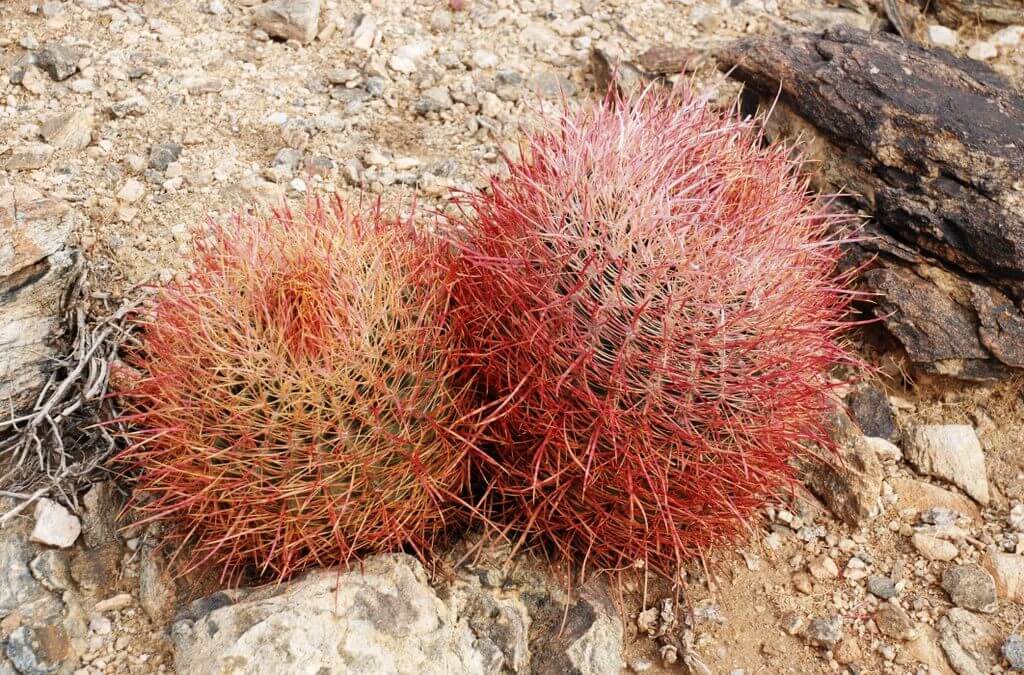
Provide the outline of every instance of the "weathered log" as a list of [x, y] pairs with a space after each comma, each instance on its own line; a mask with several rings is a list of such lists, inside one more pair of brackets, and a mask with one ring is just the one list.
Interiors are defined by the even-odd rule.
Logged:
[[935, 7], [940, 20], [948, 24], [957, 25], [967, 22], [975, 22], [980, 21], [1007, 24], [1017, 24], [1024, 23], [1024, 4], [1019, 0], [936, 0]]
[[769, 133], [788, 135], [811, 132], [810, 154], [817, 161], [823, 188], [846, 191], [875, 218], [878, 238], [862, 247], [880, 255], [874, 269], [863, 276], [868, 288], [881, 294], [877, 310], [892, 334], [903, 344], [912, 360], [929, 370], [971, 379], [988, 379], [1024, 365], [1024, 99], [1003, 79], [983, 64], [909, 43], [897, 37], [840, 27], [820, 33], [742, 40], [719, 51], [719, 64], [775, 110], [768, 124]]
[[34, 190], [24, 187], [0, 188], [0, 414], [5, 416], [31, 406], [45, 381], [56, 353], [53, 338], [60, 328], [59, 306], [71, 276], [75, 255], [67, 246], [72, 215], [66, 202], [45, 197]]

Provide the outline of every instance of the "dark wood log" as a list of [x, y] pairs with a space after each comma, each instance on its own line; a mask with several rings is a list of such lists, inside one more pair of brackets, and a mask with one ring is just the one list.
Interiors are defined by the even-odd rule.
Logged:
[[875, 269], [863, 276], [868, 287], [880, 293], [879, 314], [914, 361], [932, 371], [974, 379], [987, 379], [1024, 366], [1024, 122], [1024, 99], [1002, 78], [982, 63], [956, 57], [945, 51], [913, 45], [896, 36], [840, 27], [820, 33], [742, 40], [719, 51], [719, 64], [775, 110], [768, 123], [769, 134], [811, 133], [810, 155], [817, 161], [823, 187], [851, 192], [858, 205], [874, 215], [878, 238], [861, 248], [880, 255]]

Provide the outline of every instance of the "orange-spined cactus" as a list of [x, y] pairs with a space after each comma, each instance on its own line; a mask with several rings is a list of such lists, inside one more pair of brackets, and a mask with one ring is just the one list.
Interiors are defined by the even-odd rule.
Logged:
[[313, 201], [304, 212], [276, 212], [272, 217], [236, 219], [197, 244], [191, 279], [162, 289], [140, 345], [127, 361], [146, 375], [121, 396], [127, 402], [130, 446], [118, 459], [137, 475], [135, 506], [142, 518], [169, 522], [193, 565], [218, 565], [233, 579], [248, 567], [259, 576], [283, 578], [308, 566], [341, 563], [356, 555], [405, 547], [426, 556], [439, 535], [457, 518], [468, 476], [468, 456], [473, 446], [472, 401], [457, 374], [442, 316], [448, 303], [444, 286], [434, 280], [436, 244], [417, 236], [408, 224], [383, 218], [378, 210], [359, 214], [336, 202]]
[[509, 161], [509, 177], [493, 179], [487, 192], [465, 197], [450, 269], [454, 309], [451, 318], [467, 368], [493, 405], [494, 465], [486, 470], [495, 513], [531, 537], [604, 570], [644, 563], [671, 577], [681, 563], [741, 534], [756, 509], [794, 480], [791, 460], [807, 446], [826, 439], [822, 424], [832, 387], [830, 367], [853, 361], [842, 345], [843, 318], [850, 298], [835, 270], [839, 244], [831, 232], [843, 221], [811, 194], [789, 147], [765, 146], [756, 121], [712, 111], [693, 95], [680, 91], [671, 97], [650, 92], [633, 103], [614, 101], [563, 114], [524, 139], [520, 159]]

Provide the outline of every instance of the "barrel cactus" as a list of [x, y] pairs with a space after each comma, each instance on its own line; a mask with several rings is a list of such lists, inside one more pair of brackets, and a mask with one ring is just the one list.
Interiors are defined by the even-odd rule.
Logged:
[[493, 515], [534, 541], [602, 570], [645, 565], [671, 577], [683, 563], [743, 534], [757, 509], [794, 482], [793, 459], [827, 440], [823, 422], [836, 382], [829, 374], [835, 365], [856, 365], [844, 343], [845, 316], [851, 297], [836, 269], [840, 233], [851, 229], [847, 220], [831, 211], [829, 201], [811, 195], [792, 148], [765, 144], [758, 120], [712, 111], [698, 96], [681, 90], [669, 96], [651, 91], [630, 103], [615, 100], [558, 115], [525, 136], [518, 158], [508, 160], [508, 176], [493, 178], [487, 191], [465, 196], [451, 229], [454, 254], [447, 263], [454, 307], [450, 319], [466, 369], [491, 405], [492, 462], [484, 471]]
[[213, 564], [234, 581], [247, 571], [257, 577], [284, 578], [308, 566], [336, 564], [362, 554], [404, 548], [425, 557], [450, 525], [459, 521], [475, 430], [471, 392], [460, 381], [443, 319], [448, 297], [430, 261], [437, 244], [416, 235], [408, 223], [386, 219], [376, 210], [359, 213], [339, 203], [311, 202], [306, 210], [221, 224], [196, 245], [191, 279], [161, 289], [140, 343], [126, 361], [144, 376], [120, 394], [126, 403], [129, 447], [119, 456], [120, 467], [135, 476], [135, 508], [138, 519], [166, 522], [187, 563], [182, 570]]

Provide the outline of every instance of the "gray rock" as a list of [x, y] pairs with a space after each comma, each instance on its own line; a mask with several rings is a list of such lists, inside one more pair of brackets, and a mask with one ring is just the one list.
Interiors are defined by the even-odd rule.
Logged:
[[313, 572], [297, 580], [248, 593], [233, 604], [215, 609], [197, 621], [181, 620], [172, 625], [176, 670], [194, 675], [287, 672], [408, 673], [485, 673], [489, 656], [477, 650], [477, 638], [429, 586], [422, 566], [410, 557], [397, 554], [370, 558], [348, 571], [324, 570]]
[[170, 164], [178, 160], [181, 154], [182, 148], [179, 144], [171, 142], [155, 144], [150, 147], [148, 164], [150, 168], [161, 172], [165, 171]]
[[300, 165], [302, 158], [302, 152], [292, 148], [282, 148], [275, 156], [271, 164], [272, 167], [281, 167], [293, 172]]
[[[66, 244], [76, 216], [65, 202], [47, 198], [27, 185], [0, 187], [0, 241], [7, 250], [0, 255], [0, 306], [0, 406], [8, 413], [21, 411], [33, 404], [40, 388], [46, 380], [51, 358], [57, 354], [53, 338], [60, 328], [56, 310], [70, 278], [77, 256]], [[4, 585], [0, 582], [0, 598]]]
[[575, 84], [563, 75], [553, 71], [542, 71], [534, 76], [531, 83], [531, 88], [539, 95], [544, 98], [555, 99], [561, 99], [563, 95], [567, 98], [572, 96], [576, 90]]
[[804, 637], [810, 645], [830, 649], [834, 647], [839, 641], [843, 639], [843, 622], [841, 616], [830, 616], [812, 620], [804, 633]]
[[997, 605], [995, 582], [991, 574], [975, 563], [959, 565], [951, 565], [944, 570], [941, 581], [941, 586], [949, 595], [953, 603], [958, 607], [985, 613], [991, 613], [995, 612]]
[[54, 43], [47, 45], [36, 54], [36, 64], [42, 69], [47, 72], [54, 81], [62, 81], [72, 76], [78, 69], [78, 62], [81, 57], [78, 51], [60, 44]]
[[21, 626], [12, 632], [7, 641], [5, 653], [19, 673], [23, 675], [47, 675], [58, 672], [66, 659], [72, 656], [72, 648], [66, 631], [60, 626]]
[[466, 620], [477, 636], [482, 654], [499, 652], [501, 659], [492, 661], [502, 672], [537, 673], [579, 673], [583, 675], [617, 675], [623, 667], [622, 652], [623, 629], [621, 620], [610, 598], [609, 588], [602, 580], [592, 580], [568, 597], [562, 583], [552, 578], [543, 565], [531, 560], [524, 560], [506, 576], [500, 571], [501, 565], [493, 561], [483, 566], [461, 569], [450, 589], [450, 602], [460, 618]]
[[891, 405], [885, 393], [877, 387], [872, 385], [864, 385], [851, 392], [846, 398], [846, 402], [850, 416], [861, 430], [865, 436], [882, 438], [891, 442], [896, 442], [900, 436]]
[[316, 36], [320, 10], [320, 0], [272, 0], [257, 8], [253, 15], [254, 24], [271, 36], [285, 40], [293, 39], [305, 44], [311, 42]]
[[890, 599], [896, 596], [897, 592], [895, 584], [889, 577], [873, 576], [868, 577], [866, 584], [868, 592], [877, 597], [884, 600]]
[[177, 597], [177, 590], [173, 577], [168, 568], [166, 560], [157, 548], [149, 545], [144, 545], [141, 557], [139, 579], [139, 602], [143, 609], [155, 625], [162, 626], [170, 620], [174, 613]]
[[801, 477], [810, 490], [820, 498], [838, 518], [851, 525], [858, 525], [878, 515], [881, 511], [880, 498], [883, 475], [883, 467], [873, 450], [853, 423], [844, 413], [837, 411], [831, 417], [831, 433], [841, 456], [841, 461], [805, 460], [801, 465]]
[[334, 161], [329, 157], [322, 155], [314, 155], [305, 161], [305, 167], [308, 172], [313, 175], [326, 176], [334, 169], [335, 165]]
[[385, 90], [385, 81], [383, 78], [374, 76], [375, 77], [368, 77], [365, 82], [364, 85], [365, 90], [373, 97], [378, 97], [382, 96]]
[[960, 675], [988, 675], [996, 670], [1000, 643], [999, 635], [990, 623], [982, 617], [964, 609], [953, 608], [938, 622], [939, 644], [953, 669]]
[[32, 559], [29, 565], [33, 577], [45, 588], [58, 593], [67, 590], [71, 587], [71, 579], [69, 565], [65, 553], [52, 549], [47, 549]]
[[[45, 591], [33, 576], [29, 566], [34, 554], [34, 547], [27, 542], [28, 534], [25, 524], [16, 522], [0, 530], [0, 615], [5, 616], [20, 606], [34, 602], [45, 595]], [[0, 500], [0, 511], [5, 511], [13, 505], [10, 501]]]
[[95, 123], [95, 116], [93, 107], [87, 107], [80, 110], [55, 116], [48, 119], [41, 125], [41, 134], [45, 140], [56, 147], [78, 150], [86, 148], [92, 142], [92, 133]]
[[1024, 671], [1024, 637], [1016, 634], [1011, 634], [1003, 644], [1001, 650], [1004, 657], [1012, 670], [1019, 671]]
[[14, 148], [4, 165], [8, 171], [33, 170], [45, 167], [53, 156], [54, 150], [52, 146], [44, 143], [28, 143]]
[[966, 425], [928, 425], [914, 428], [904, 450], [907, 458], [919, 472], [945, 480], [961, 488], [970, 496], [983, 505], [989, 503], [989, 490], [983, 450], [973, 427]]
[[347, 571], [317, 571], [291, 583], [266, 589], [223, 592], [191, 604], [176, 617], [172, 626], [178, 672], [201, 673], [294, 672], [300, 662], [304, 672], [415, 673], [557, 673], [574, 672], [583, 675], [618, 675], [622, 668], [622, 625], [605, 583], [589, 582], [569, 597], [541, 564], [526, 560], [507, 575], [495, 567], [463, 567], [438, 593], [428, 585], [421, 565], [406, 555], [376, 556]]
[[113, 481], [103, 481], [92, 486], [82, 499], [83, 508], [81, 516], [84, 540], [87, 546], [96, 548], [118, 540], [116, 520], [119, 508], [116, 493], [116, 488]]
[[453, 103], [447, 86], [438, 86], [423, 90], [421, 96], [415, 106], [415, 111], [422, 115], [431, 112], [438, 112], [450, 109]]

